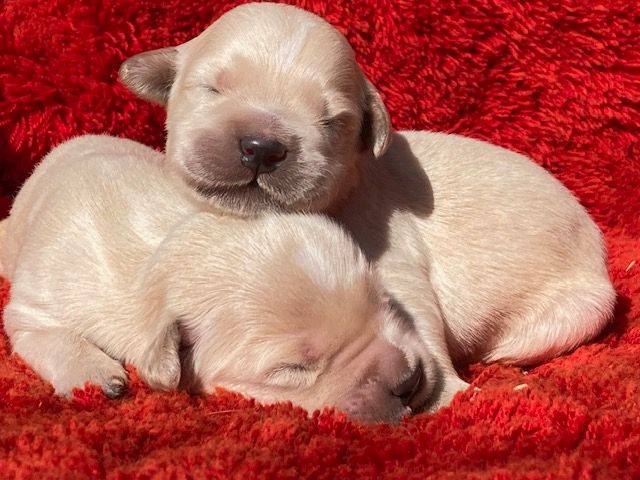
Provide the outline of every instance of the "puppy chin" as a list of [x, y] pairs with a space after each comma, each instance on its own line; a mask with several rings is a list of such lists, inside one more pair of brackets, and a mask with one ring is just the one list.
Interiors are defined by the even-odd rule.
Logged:
[[326, 206], [325, 199], [329, 197], [327, 193], [328, 188], [324, 185], [309, 185], [303, 190], [298, 185], [298, 192], [294, 195], [289, 187], [290, 179], [280, 180], [272, 174], [259, 175], [256, 179], [231, 180], [224, 182], [218, 179], [214, 182], [184, 170], [180, 176], [199, 201], [203, 201], [215, 209], [228, 214], [243, 216], [254, 216], [272, 212], [315, 212], [323, 210]]
[[228, 214], [240, 216], [256, 216], [271, 212], [280, 212], [290, 210], [284, 205], [280, 204], [264, 190], [260, 188], [257, 184], [252, 183], [242, 186], [229, 186], [197, 185], [191, 184], [196, 195], [215, 209]]

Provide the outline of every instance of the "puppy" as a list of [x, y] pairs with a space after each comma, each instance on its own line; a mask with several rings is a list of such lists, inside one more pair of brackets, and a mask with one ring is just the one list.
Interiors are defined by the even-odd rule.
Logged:
[[[210, 391], [219, 385], [267, 402], [287, 400], [310, 410], [333, 405], [359, 420], [394, 421], [425, 404], [435, 383], [423, 376], [432, 361], [414, 329], [391, 309], [366, 258], [344, 230], [325, 217], [306, 215], [269, 216], [251, 221], [199, 212], [173, 177], [162, 170], [162, 155], [135, 142], [103, 136], [81, 136], [57, 147], [41, 163], [19, 193], [6, 223], [6, 236], [0, 250], [6, 276], [12, 283], [11, 299], [4, 312], [4, 325], [14, 350], [63, 396], [88, 382], [99, 384], [109, 397], [122, 395], [127, 378], [121, 362], [133, 363], [146, 383], [157, 389], [175, 389], [179, 384], [193, 391]], [[184, 360], [182, 377], [178, 354], [181, 336]]]
[[523, 156], [480, 141], [430, 132], [391, 132], [388, 114], [378, 93], [362, 73], [345, 38], [320, 17], [291, 6], [263, 3], [242, 5], [225, 14], [199, 36], [182, 45], [139, 54], [121, 65], [121, 80], [139, 96], [168, 106], [166, 161], [203, 207], [247, 217], [271, 211], [308, 211], [329, 213], [348, 229], [371, 261], [375, 262], [398, 313], [413, 321], [438, 364], [433, 374], [442, 378], [438, 402], [445, 405], [453, 394], [467, 385], [456, 374], [453, 361], [483, 360], [522, 364], [538, 363], [572, 349], [598, 334], [611, 316], [615, 295], [606, 271], [606, 256], [600, 231], [569, 191], [541, 168]]

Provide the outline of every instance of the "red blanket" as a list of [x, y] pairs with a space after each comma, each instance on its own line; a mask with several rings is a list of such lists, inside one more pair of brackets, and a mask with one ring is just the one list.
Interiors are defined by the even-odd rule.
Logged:
[[[495, 365], [473, 365], [462, 373], [474, 386], [456, 397], [451, 406], [437, 413], [419, 415], [395, 426], [362, 426], [330, 411], [310, 416], [288, 405], [264, 407], [227, 392], [202, 398], [149, 392], [134, 376], [129, 394], [121, 401], [108, 401], [95, 388], [78, 394], [73, 401], [61, 400], [11, 352], [6, 337], [0, 334], [0, 477], [77, 478], [92, 476], [118, 478], [183, 478], [187, 475], [228, 478], [504, 478], [640, 478], [640, 3], [627, 0], [533, 0], [527, 3], [508, 0], [302, 0], [297, 3], [324, 16], [348, 36], [365, 71], [382, 92], [396, 128], [433, 129], [480, 138], [525, 153], [557, 176], [576, 194], [605, 232], [610, 254], [610, 272], [620, 295], [614, 323], [597, 341], [563, 357], [527, 371]], [[237, 2], [221, 0], [4, 0], [0, 5], [0, 218], [7, 212], [11, 197], [38, 161], [52, 146], [79, 133], [106, 132], [162, 147], [164, 111], [136, 99], [117, 83], [116, 73], [123, 58], [143, 50], [180, 43], [193, 36]], [[1, 303], [7, 301], [8, 285], [0, 287]]]

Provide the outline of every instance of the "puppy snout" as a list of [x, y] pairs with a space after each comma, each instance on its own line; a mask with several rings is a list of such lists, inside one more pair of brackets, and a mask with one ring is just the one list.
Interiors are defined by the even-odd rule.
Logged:
[[394, 387], [391, 391], [394, 396], [398, 397], [404, 406], [414, 409], [420, 406], [421, 400], [421, 395], [426, 379], [422, 366], [419, 362], [407, 378]]
[[247, 136], [240, 139], [241, 161], [243, 165], [258, 174], [271, 172], [277, 168], [279, 164], [285, 160], [287, 155], [287, 150], [286, 146], [276, 139], [251, 136]]

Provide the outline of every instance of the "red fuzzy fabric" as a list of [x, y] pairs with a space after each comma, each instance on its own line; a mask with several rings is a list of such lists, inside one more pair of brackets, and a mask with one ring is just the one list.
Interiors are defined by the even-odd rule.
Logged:
[[[123, 401], [108, 401], [95, 387], [78, 394], [73, 401], [62, 400], [11, 352], [6, 337], [0, 335], [0, 476], [11, 478], [186, 478], [189, 472], [197, 477], [242, 478], [345, 478], [538, 479], [640, 478], [640, 129], [640, 3], [627, 0], [533, 0], [525, 3], [511, 0], [300, 0], [298, 4], [325, 17], [347, 35], [364, 69], [383, 94], [396, 128], [450, 131], [482, 139], [528, 154], [562, 180], [581, 200], [605, 232], [610, 254], [610, 272], [620, 296], [614, 323], [596, 342], [527, 372], [514, 367], [472, 365], [463, 374], [474, 386], [456, 397], [451, 406], [437, 413], [419, 415], [396, 426], [365, 426], [349, 422], [341, 415], [327, 411], [310, 417], [288, 405], [263, 407], [227, 392], [196, 399], [181, 393], [152, 393], [132, 374], [131, 390]], [[237, 2], [209, 0], [4, 0], [0, 7], [0, 219], [8, 210], [10, 199], [38, 161], [53, 145], [80, 133], [105, 132], [162, 147], [164, 111], [135, 98], [115, 80], [121, 60], [140, 51], [180, 43], [193, 36]], [[0, 301], [7, 302], [8, 284], [0, 285]]]

